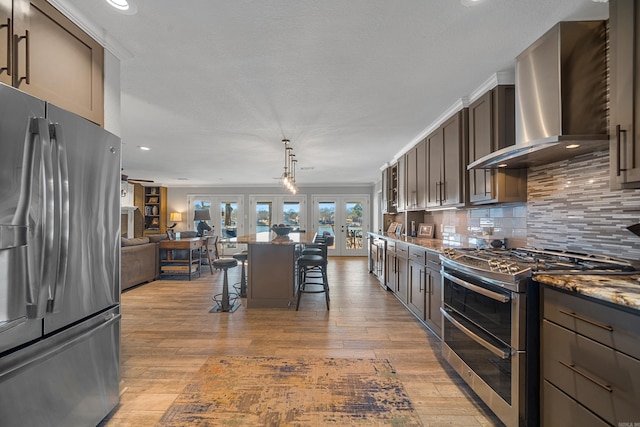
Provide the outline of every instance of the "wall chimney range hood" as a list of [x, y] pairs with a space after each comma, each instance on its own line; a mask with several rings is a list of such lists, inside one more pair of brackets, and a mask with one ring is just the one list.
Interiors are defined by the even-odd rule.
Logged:
[[609, 146], [607, 127], [606, 21], [559, 22], [516, 58], [516, 143], [485, 156], [468, 165], [468, 169], [521, 168], [552, 163], [590, 152], [607, 150]]

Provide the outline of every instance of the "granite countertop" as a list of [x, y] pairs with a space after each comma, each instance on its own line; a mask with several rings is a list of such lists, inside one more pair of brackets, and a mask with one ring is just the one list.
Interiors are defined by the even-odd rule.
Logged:
[[605, 301], [640, 311], [640, 273], [625, 275], [552, 275], [542, 273], [538, 274], [534, 274], [534, 279], [538, 282], [549, 286], [574, 292], [578, 294]]
[[453, 242], [446, 242], [442, 240], [431, 238], [424, 238], [405, 236], [399, 236], [393, 233], [385, 233], [381, 234], [377, 233], [368, 233], [374, 236], [378, 236], [387, 239], [422, 247], [426, 249], [442, 253], [445, 248], [460, 247], [463, 245]]
[[[591, 275], [587, 274], [571, 275], [556, 275], [540, 273], [535, 273], [533, 279], [540, 283], [553, 287], [570, 291], [575, 293], [615, 304], [632, 309], [640, 311], [640, 272], [634, 274], [612, 275]], [[461, 246], [451, 242], [445, 242], [435, 239], [416, 238], [400, 236], [390, 233], [368, 233], [374, 236], [378, 236], [397, 241], [420, 246], [433, 251], [442, 252], [444, 248]]]
[[293, 232], [286, 236], [279, 237], [274, 233], [276, 232], [268, 231], [247, 235], [243, 235], [233, 239], [229, 239], [229, 241], [236, 241], [237, 243], [254, 244], [286, 245], [293, 245], [302, 243], [305, 244], [312, 244], [315, 234], [306, 232], [302, 233], [297, 232]]

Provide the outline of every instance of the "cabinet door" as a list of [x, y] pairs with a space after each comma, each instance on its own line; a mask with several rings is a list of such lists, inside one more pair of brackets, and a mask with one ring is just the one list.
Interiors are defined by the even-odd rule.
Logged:
[[440, 336], [442, 335], [442, 315], [440, 311], [442, 295], [442, 281], [440, 272], [437, 269], [427, 268], [427, 306], [426, 319], [435, 332]]
[[611, 91], [612, 95], [611, 110], [611, 126], [610, 133], [612, 140], [610, 149], [611, 167], [611, 186], [618, 189], [625, 187], [635, 188], [640, 187], [640, 111], [638, 104], [640, 100], [640, 85], [636, 80], [636, 71], [640, 65], [640, 32], [636, 27], [636, 23], [640, 16], [640, 8], [634, 0], [610, 0], [610, 37], [612, 70], [611, 77]]
[[12, 85], [12, 33], [13, 35], [11, 16], [12, 18], [12, 0], [0, 0], [0, 82], [8, 85]]
[[440, 128], [427, 137], [428, 176], [427, 185], [427, 207], [436, 207], [441, 206], [443, 198], [442, 186], [443, 186], [442, 178], [443, 154], [443, 133], [442, 128]]
[[425, 209], [427, 205], [427, 164], [426, 141], [422, 140], [416, 147], [416, 171], [417, 177], [416, 181], [417, 201], [417, 209]]
[[389, 183], [388, 172], [389, 168], [385, 168], [382, 172], [381, 181], [381, 188], [382, 186], [381, 195], [381, 209], [382, 213], [387, 213], [389, 208], [388, 205], [389, 200], [388, 196], [389, 188]]
[[14, 0], [13, 16], [14, 20], [14, 33], [18, 38], [15, 44], [13, 85], [26, 92], [84, 117], [100, 125], [103, 125], [103, 72], [104, 52], [102, 47], [45, 0]]
[[409, 261], [409, 272], [408, 277], [409, 281], [408, 286], [408, 303], [409, 307], [420, 319], [425, 320], [426, 286], [425, 268], [424, 265], [413, 261]]
[[[492, 141], [493, 137], [492, 130], [492, 92], [489, 91], [469, 106], [469, 145], [468, 150], [470, 163], [492, 152]], [[492, 169], [477, 169], [468, 171], [469, 177], [470, 202], [476, 202], [486, 200], [491, 198], [492, 189], [491, 186]]]
[[397, 178], [398, 180], [397, 191], [398, 211], [404, 211], [406, 204], [406, 177], [405, 160], [403, 155], [397, 160]]
[[386, 256], [386, 286], [390, 289], [395, 292], [397, 284], [397, 260], [394, 252], [387, 251]]
[[415, 146], [405, 154], [406, 174], [406, 201], [405, 209], [415, 209], [417, 206], [417, 173], [416, 169], [417, 165], [416, 156], [417, 151]]
[[453, 206], [462, 204], [464, 200], [462, 169], [463, 151], [466, 140], [466, 136], [463, 127], [465, 126], [464, 119], [467, 114], [467, 109], [457, 113], [442, 125], [443, 135], [443, 170], [442, 174], [443, 184], [441, 190], [443, 195], [442, 206]]

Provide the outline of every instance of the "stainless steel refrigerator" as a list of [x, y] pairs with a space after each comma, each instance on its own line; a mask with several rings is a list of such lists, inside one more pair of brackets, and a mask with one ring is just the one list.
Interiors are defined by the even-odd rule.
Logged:
[[0, 83], [0, 426], [95, 426], [119, 403], [120, 299], [120, 178], [121, 146], [120, 139], [85, 119]]

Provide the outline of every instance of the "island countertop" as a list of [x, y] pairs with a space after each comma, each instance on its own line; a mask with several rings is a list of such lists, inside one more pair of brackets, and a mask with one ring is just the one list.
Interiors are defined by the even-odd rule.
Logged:
[[275, 232], [270, 231], [266, 232], [260, 232], [253, 234], [243, 235], [231, 240], [235, 240], [237, 243], [252, 244], [286, 245], [309, 244], [313, 243], [315, 233], [305, 232], [293, 232], [286, 236], [281, 237], [276, 235]]

